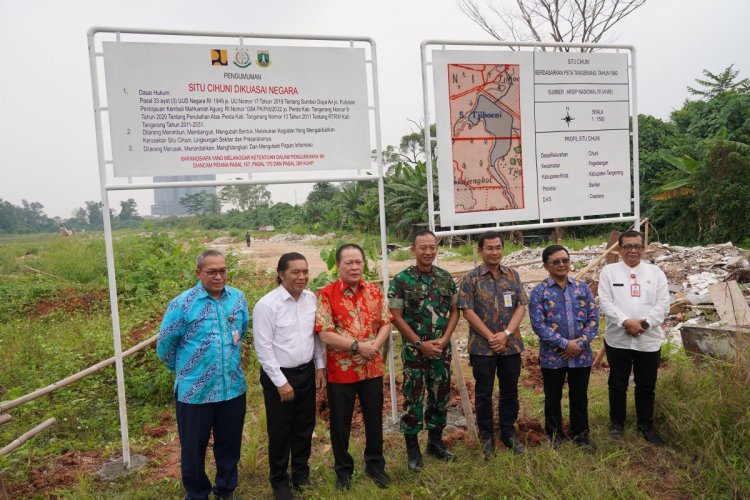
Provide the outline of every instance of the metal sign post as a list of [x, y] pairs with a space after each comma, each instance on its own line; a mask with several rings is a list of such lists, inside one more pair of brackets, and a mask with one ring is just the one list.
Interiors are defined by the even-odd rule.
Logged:
[[[328, 182], [360, 182], [378, 180], [378, 189], [383, 279], [386, 290], [388, 286], [388, 264], [376, 52], [375, 42], [371, 38], [132, 29], [94, 27], [88, 31], [88, 42], [108, 276], [117, 380], [118, 402], [124, 467], [131, 467], [127, 412], [109, 195], [109, 191], [190, 187]], [[359, 89], [348, 79], [342, 89], [362, 92], [363, 100], [348, 98], [341, 101], [332, 98], [311, 113], [313, 99], [300, 100], [294, 111], [282, 111], [274, 99], [300, 91], [292, 85], [263, 85], [250, 79], [252, 74], [239, 72], [254, 64], [260, 68], [293, 77], [309, 68], [284, 68], [283, 64], [274, 66], [273, 50], [293, 58], [296, 50], [318, 57], [328, 49], [335, 56], [362, 66], [364, 71], [353, 76], [370, 88]], [[214, 64], [231, 68], [208, 79], [203, 87], [175, 86], [174, 74], [185, 70], [181, 66], [192, 51], [213, 59], [197, 71], [204, 75]], [[263, 124], [278, 123], [297, 133], [302, 130], [320, 137], [321, 151], [314, 154], [300, 153], [294, 148], [311, 146], [278, 139], [279, 129], [259, 125], [253, 120], [262, 112]], [[249, 173], [251, 179], [167, 182], [133, 182], [132, 177], [174, 175], [177, 170], [183, 175]], [[192, 106], [219, 103], [223, 112], [229, 104], [242, 111], [223, 114], [216, 109], [195, 112], [174, 118], [158, 109], [162, 98], [178, 107], [182, 103]], [[366, 118], [367, 140], [362, 141], [355, 128], [314, 126], [314, 120], [347, 120], [354, 115]], [[191, 153], [217, 134], [235, 146], [220, 148], [233, 154]], [[160, 90], [155, 95], [151, 88], [143, 88], [142, 82], [159, 70], [169, 80], [163, 86], [178, 90]], [[393, 419], [397, 417], [392, 337], [389, 355]], [[323, 65], [330, 74], [316, 73], [318, 90], [342, 69]], [[157, 66], [148, 67], [148, 55], [151, 48], [176, 57], [159, 58]], [[260, 41], [267, 50], [259, 50], [255, 64], [245, 39]], [[130, 83], [113, 93], [111, 88], [102, 86], [99, 80], [100, 74], [107, 80]], [[206, 91], [210, 97], [192, 100], [179, 92]], [[335, 137], [336, 130], [355, 138], [342, 145]], [[119, 67], [133, 54], [140, 58], [138, 64]], [[109, 137], [105, 137], [102, 112], [108, 113]], [[306, 119], [313, 120], [310, 129], [294, 124]], [[110, 177], [127, 177], [127, 183], [111, 183]], [[252, 174], [261, 171], [275, 173], [262, 179]], [[373, 139], [377, 153], [373, 164], [370, 154]], [[179, 142], [190, 144], [193, 150], [169, 144]], [[234, 66], [230, 66], [227, 55], [234, 49]], [[178, 138], [170, 142], [169, 128], [182, 132], [171, 133]], [[246, 130], [230, 126], [237, 123], [246, 123]], [[249, 154], [248, 149], [262, 150], [264, 154]], [[305, 78], [305, 85], [314, 86], [313, 78]], [[339, 149], [346, 150], [349, 156], [337, 156]], [[235, 120], [229, 127], [223, 126], [223, 120]], [[216, 84], [221, 76], [228, 79], [227, 83]], [[361, 147], [348, 147], [353, 143], [365, 145]], [[102, 105], [105, 92], [108, 106]], [[191, 136], [204, 139], [192, 141]]]

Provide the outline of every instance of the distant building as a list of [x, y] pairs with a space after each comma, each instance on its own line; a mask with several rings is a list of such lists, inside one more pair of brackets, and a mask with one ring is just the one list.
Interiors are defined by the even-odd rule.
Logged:
[[[160, 217], [188, 215], [188, 211], [179, 202], [182, 197], [188, 194], [194, 194], [204, 191], [212, 194], [216, 194], [217, 190], [215, 186], [208, 187], [180, 188], [154, 189], [154, 196], [155, 203], [151, 207], [151, 215]], [[215, 175], [200, 175], [196, 176], [154, 176], [154, 182], [170, 182], [215, 180]]]
[[258, 231], [266, 232], [275, 231], [275, 227], [272, 225], [263, 225], [258, 228]]

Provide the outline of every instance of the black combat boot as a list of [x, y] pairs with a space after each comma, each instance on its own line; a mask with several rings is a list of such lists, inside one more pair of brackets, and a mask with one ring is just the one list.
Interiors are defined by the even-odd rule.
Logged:
[[404, 434], [407, 452], [407, 465], [409, 469], [414, 472], [418, 472], [422, 470], [423, 466], [423, 461], [419, 445], [417, 434]]
[[437, 458], [447, 461], [452, 461], [456, 460], [456, 455], [447, 448], [442, 439], [442, 429], [429, 429], [429, 438], [426, 450], [427, 453]]

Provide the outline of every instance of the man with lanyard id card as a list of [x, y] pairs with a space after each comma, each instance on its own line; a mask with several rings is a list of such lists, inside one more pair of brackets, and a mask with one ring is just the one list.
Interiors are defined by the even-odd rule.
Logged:
[[483, 263], [465, 275], [460, 287], [458, 304], [470, 326], [468, 348], [475, 381], [475, 411], [485, 460], [495, 453], [492, 395], [496, 376], [499, 384], [500, 437], [505, 446], [517, 454], [523, 454], [526, 448], [516, 436], [515, 425], [519, 413], [518, 384], [521, 368], [521, 353], [523, 346], [519, 326], [524, 314], [528, 299], [517, 272], [501, 264], [504, 246], [500, 233], [488, 231], [478, 237], [478, 247]]
[[[168, 368], [176, 373], [174, 388], [178, 432], [181, 448], [181, 469], [183, 485], [188, 499], [208, 499], [212, 492], [216, 498], [233, 498], [238, 482], [238, 467], [246, 405], [246, 386], [244, 374], [240, 364], [242, 339], [248, 328], [248, 306], [243, 292], [227, 285], [227, 266], [225, 256], [217, 250], [210, 249], [202, 252], [196, 260], [196, 275], [199, 279], [198, 284], [171, 300], [163, 319], [157, 342], [157, 353]], [[211, 434], [216, 468], [215, 483], [213, 487], [205, 471], [205, 455]]]
[[608, 382], [610, 409], [610, 433], [617, 438], [625, 433], [627, 392], [631, 370], [634, 376], [637, 429], [649, 443], [662, 447], [665, 443], [653, 427], [654, 400], [661, 345], [664, 335], [660, 325], [668, 314], [670, 298], [666, 276], [658, 267], [641, 261], [644, 250], [644, 240], [641, 232], [629, 230], [621, 234], [619, 240], [621, 262], [605, 266], [601, 273], [598, 289], [601, 310], [606, 318], [605, 346], [610, 370]]

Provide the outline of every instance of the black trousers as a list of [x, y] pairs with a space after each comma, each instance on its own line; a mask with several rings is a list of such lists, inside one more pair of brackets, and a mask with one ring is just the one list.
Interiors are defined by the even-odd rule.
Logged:
[[545, 398], [544, 408], [545, 412], [545, 433], [551, 438], [556, 435], [560, 438], [564, 437], [562, 422], [562, 416], [561, 401], [563, 393], [563, 387], [567, 376], [569, 391], [569, 409], [570, 437], [574, 440], [579, 440], [587, 438], [589, 433], [588, 412], [588, 401], [587, 394], [591, 367], [585, 367], [575, 368], [564, 367], [556, 369], [542, 368], [543, 382]]
[[384, 471], [382, 416], [383, 402], [383, 377], [378, 377], [351, 383], [327, 383], [327, 389], [328, 401], [330, 409], [330, 429], [332, 449], [335, 463], [334, 468], [338, 478], [347, 478], [352, 475], [354, 468], [354, 461], [348, 450], [352, 419], [355, 401], [355, 397], [359, 397], [364, 422], [366, 441], [364, 456], [366, 467], [371, 470], [377, 472]]
[[606, 351], [610, 370], [608, 382], [610, 409], [610, 420], [612, 424], [624, 426], [626, 416], [627, 392], [631, 370], [634, 376], [635, 388], [635, 402], [637, 421], [637, 425], [640, 430], [652, 430], [654, 409], [655, 389], [658, 369], [660, 362], [660, 350], [652, 352], [643, 352], [630, 349], [615, 348], [609, 345], [605, 341]]
[[492, 398], [495, 376], [499, 382], [499, 403], [500, 431], [501, 439], [507, 440], [515, 436], [515, 423], [517, 419], [519, 410], [518, 393], [518, 381], [521, 369], [521, 353], [512, 355], [497, 355], [493, 356], [469, 355], [475, 380], [475, 410], [478, 430], [482, 439], [490, 439], [494, 437], [494, 430]]
[[[240, 456], [242, 432], [246, 410], [246, 396], [243, 392], [241, 396], [222, 402], [199, 404], [183, 403], [176, 400], [176, 415], [181, 448], [181, 468], [183, 485], [186, 491], [186, 499], [207, 499], [212, 491], [217, 496], [221, 497], [230, 495], [238, 485], [238, 471], [237, 466]], [[213, 431], [214, 441], [213, 449], [216, 466], [215, 486], [213, 488], [205, 472], [205, 457], [210, 435]]]
[[261, 370], [260, 381], [263, 388], [266, 416], [266, 423], [269, 440], [269, 479], [272, 487], [276, 488], [289, 483], [288, 468], [291, 454], [292, 481], [298, 483], [309, 479], [309, 467], [308, 462], [311, 452], [311, 442], [316, 420], [316, 393], [314, 364], [312, 361], [300, 367], [288, 369], [282, 367], [282, 371], [294, 392], [294, 400], [282, 403], [278, 390], [265, 372]]

